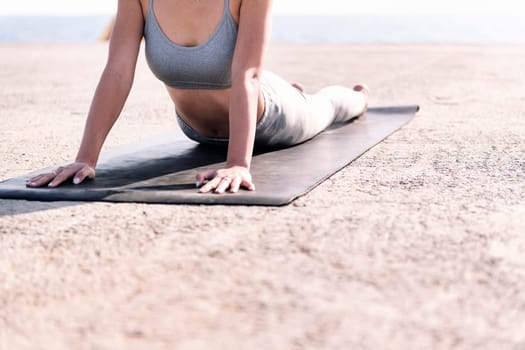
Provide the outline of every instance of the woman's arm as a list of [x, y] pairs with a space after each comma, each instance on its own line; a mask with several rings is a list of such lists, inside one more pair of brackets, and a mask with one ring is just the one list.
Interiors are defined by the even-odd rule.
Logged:
[[201, 188], [201, 192], [207, 192], [214, 190], [218, 193], [222, 193], [229, 188], [231, 192], [237, 192], [240, 186], [253, 190], [254, 188], [249, 171], [254, 145], [258, 100], [260, 92], [260, 82], [265, 54], [269, 43], [271, 31], [271, 0], [244, 0], [241, 5], [238, 35], [233, 61], [232, 72], [232, 85], [230, 98], [229, 143], [227, 161], [227, 168], [215, 172], [211, 171], [197, 176], [197, 185], [205, 179], [212, 179], [206, 185]]
[[262, 73], [264, 58], [270, 37], [271, 25], [271, 0], [245, 0], [242, 4], [240, 17], [238, 37], [232, 67], [232, 85], [230, 103], [230, 138], [228, 154], [228, 166], [241, 166], [249, 168], [251, 163], [257, 118], [257, 108], [260, 91], [260, 78]]
[[139, 0], [119, 0], [116, 22], [110, 40], [108, 60], [95, 93], [88, 116], [81, 145], [77, 157], [77, 161], [83, 161], [95, 167], [100, 151], [107, 135], [120, 114], [132, 86], [136, 64], [143, 32], [144, 21]]
[[51, 187], [55, 187], [73, 176], [75, 183], [80, 183], [87, 177], [95, 177], [94, 171], [100, 151], [109, 132], [120, 114], [132, 86], [138, 54], [143, 33], [144, 20], [139, 0], [119, 0], [117, 17], [110, 41], [108, 59], [94, 95], [88, 115], [80, 147], [75, 162], [60, 168], [54, 172], [37, 176], [29, 180], [28, 186], [37, 187], [47, 184]]

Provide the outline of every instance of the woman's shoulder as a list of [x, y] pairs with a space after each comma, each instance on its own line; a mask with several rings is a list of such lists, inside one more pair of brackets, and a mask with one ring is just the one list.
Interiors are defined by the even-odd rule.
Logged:
[[232, 2], [236, 3], [238, 11], [238, 23], [240, 23], [241, 16], [252, 16], [260, 18], [266, 18], [271, 17], [272, 7], [273, 0], [230, 0], [230, 7], [232, 7]]

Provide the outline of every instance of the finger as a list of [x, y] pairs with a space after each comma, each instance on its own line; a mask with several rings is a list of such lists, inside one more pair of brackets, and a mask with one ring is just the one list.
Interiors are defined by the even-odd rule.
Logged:
[[216, 177], [217, 173], [216, 170], [209, 170], [200, 173], [196, 175], [196, 187], [198, 188], [202, 186], [206, 180], [210, 180]]
[[245, 188], [250, 191], [254, 191], [255, 189], [255, 185], [251, 181], [247, 179], [243, 179], [242, 183], [241, 181], [241, 186]]
[[223, 177], [219, 183], [216, 189], [215, 188], [215, 193], [220, 194], [224, 193], [230, 186], [232, 181], [231, 178], [227, 177]]
[[83, 182], [86, 178], [93, 178], [95, 177], [95, 173], [93, 169], [89, 166], [85, 166], [75, 174], [73, 181], [74, 184], [79, 184]]
[[68, 167], [70, 166], [63, 168], [58, 168], [62, 170], [57, 171], [57, 173], [55, 177], [48, 185], [48, 187], [54, 188], [58, 186], [68, 179], [72, 177], [76, 172], [78, 169], [75, 167]]
[[48, 173], [46, 174], [42, 174], [35, 177], [29, 180], [26, 184], [27, 187], [35, 187], [33, 188], [40, 187], [46, 185], [52, 181], [55, 177], [55, 173]]
[[47, 174], [40, 174], [32, 177], [26, 180], [26, 183], [30, 183], [38, 181], [40, 179], [45, 176], [49, 175], [49, 173], [45, 173]]
[[205, 185], [198, 191], [201, 193], [207, 193], [217, 188], [221, 179], [220, 177], [215, 177]]
[[236, 176], [233, 180], [230, 186], [230, 191], [231, 193], [235, 193], [239, 191], [241, 183], [242, 183], [242, 178]]

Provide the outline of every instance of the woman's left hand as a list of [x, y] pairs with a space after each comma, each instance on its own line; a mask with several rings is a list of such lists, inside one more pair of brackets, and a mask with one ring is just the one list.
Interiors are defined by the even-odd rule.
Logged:
[[227, 191], [235, 194], [242, 187], [248, 189], [246, 190], [254, 191], [255, 187], [252, 181], [252, 177], [248, 168], [240, 166], [234, 166], [223, 169], [217, 170], [211, 170], [199, 173], [196, 177], [196, 186], [200, 188], [199, 193], [208, 193], [213, 191], [214, 193], [221, 194]]

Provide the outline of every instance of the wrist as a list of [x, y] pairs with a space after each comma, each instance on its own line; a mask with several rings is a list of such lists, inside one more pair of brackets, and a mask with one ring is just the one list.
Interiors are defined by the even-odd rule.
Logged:
[[249, 169], [251, 161], [251, 157], [246, 154], [243, 154], [245, 152], [232, 152], [231, 148], [228, 152], [227, 159], [226, 161], [227, 167], [241, 167]]
[[93, 159], [93, 158], [80, 155], [77, 155], [76, 159], [75, 157], [75, 162], [80, 163], [84, 163], [93, 168], [95, 168], [97, 161], [97, 159]]
[[228, 168], [237, 167], [241, 167], [249, 170], [250, 166], [249, 162], [245, 161], [232, 160], [228, 159], [226, 163], [226, 164]]

